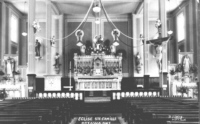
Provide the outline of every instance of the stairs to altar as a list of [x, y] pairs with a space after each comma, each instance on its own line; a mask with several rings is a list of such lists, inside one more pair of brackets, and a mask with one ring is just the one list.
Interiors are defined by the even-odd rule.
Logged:
[[122, 106], [119, 105], [121, 104], [117, 101], [114, 102], [110, 101], [112, 102], [108, 102], [94, 103], [89, 103], [81, 102], [83, 103], [78, 103], [74, 109], [75, 114], [108, 114], [121, 113], [122, 109]]

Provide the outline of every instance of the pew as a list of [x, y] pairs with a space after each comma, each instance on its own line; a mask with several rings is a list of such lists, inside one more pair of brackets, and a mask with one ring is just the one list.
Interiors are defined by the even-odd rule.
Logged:
[[[33, 99], [31, 100], [11, 100], [0, 102], [0, 105], [3, 104], [1, 108], [0, 106], [0, 124], [25, 124], [23, 123], [30, 124], [44, 124], [55, 123], [59, 124], [66, 123], [70, 122], [73, 116], [72, 117], [71, 110], [72, 112], [71, 108], [73, 100], [71, 99]], [[5, 103], [9, 103], [11, 104], [7, 105], [4, 106]]]
[[[124, 116], [125, 120], [129, 123], [131, 123], [134, 121], [137, 123], [149, 124], [150, 123], [158, 124], [177, 123], [183, 122], [183, 123], [187, 122], [190, 123], [190, 122], [194, 123], [198, 122], [198, 116], [199, 112], [198, 111], [198, 107], [190, 104], [186, 104], [185, 102], [181, 102], [180, 103], [181, 99], [178, 101], [171, 100], [166, 98], [165, 99], [159, 98], [151, 98], [153, 99], [145, 98], [127, 98], [129, 99], [124, 99], [126, 105], [128, 105], [128, 107], [124, 109], [128, 110], [128, 112], [123, 114], [126, 116]], [[187, 100], [188, 99], [184, 99], [183, 101]]]

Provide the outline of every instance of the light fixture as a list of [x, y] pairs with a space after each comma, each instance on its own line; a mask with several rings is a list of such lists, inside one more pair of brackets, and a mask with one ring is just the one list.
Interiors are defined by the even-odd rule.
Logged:
[[[27, 36], [27, 34], [24, 30], [24, 32], [22, 32], [22, 36]], [[24, 11], [25, 13], [25, 8], [26, 0], [24, 3]]]
[[27, 33], [26, 32], [22, 32], [22, 36], [27, 36]]
[[113, 45], [116, 46], [120, 45], [118, 44], [120, 43], [116, 40], [117, 41], [114, 41]]
[[96, 24], [100, 24], [100, 19], [98, 18], [96, 18], [95, 21]]
[[75, 35], [77, 38], [77, 44], [76, 45], [80, 47], [81, 46], [83, 45], [82, 40], [82, 36], [83, 38], [84, 34], [83, 30], [78, 29], [75, 33]]
[[97, 0], [94, 5], [93, 10], [95, 13], [99, 13], [101, 10], [100, 4], [98, 0]]
[[80, 47], [84, 44], [80, 41], [77, 42], [79, 43], [75, 44]]
[[118, 29], [114, 29], [111, 33], [111, 35], [112, 35], [114, 40], [112, 41], [114, 41], [113, 44], [114, 46], [118, 46], [119, 44], [119, 39], [118, 39], [120, 35], [120, 31]]
[[169, 36], [170, 35], [173, 34], [173, 30], [172, 32], [171, 30], [167, 32]]

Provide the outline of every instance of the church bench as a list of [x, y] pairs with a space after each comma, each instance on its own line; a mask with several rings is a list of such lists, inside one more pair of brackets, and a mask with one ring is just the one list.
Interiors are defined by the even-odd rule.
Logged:
[[[143, 121], [141, 122], [145, 124], [149, 124], [151, 120], [151, 123], [157, 124], [164, 123], [167, 121], [171, 121], [172, 119], [173, 118], [172, 115], [179, 115], [182, 119], [182, 116], [185, 120], [186, 121], [191, 121], [193, 122], [198, 121], [198, 116], [195, 116], [199, 114], [199, 111], [195, 108], [179, 108], [175, 106], [176, 107], [170, 106], [172, 107], [171, 109], [163, 107], [164, 108], [158, 107], [152, 107], [154, 108], [148, 107], [144, 108], [140, 108], [136, 110], [136, 114], [134, 118], [141, 118], [137, 120]], [[171, 116], [172, 118], [170, 118]]]
[[49, 121], [43, 119], [42, 116], [38, 116], [36, 117], [0, 117], [0, 124], [50, 124], [50, 122], [47, 122]]
[[[126, 113], [128, 117], [126, 117], [126, 119], [128, 122], [132, 122], [133, 118], [135, 118], [137, 116], [144, 117], [143, 120], [145, 117], [144, 114], [150, 114], [152, 116], [152, 114], [157, 113], [163, 113], [167, 115], [172, 114], [188, 114], [189, 112], [189, 116], [191, 113], [191, 120], [195, 121], [195, 118], [198, 122], [197, 118], [192, 116], [192, 114], [196, 114], [198, 115], [197, 107], [192, 106], [188, 105], [181, 104], [178, 102], [172, 101], [160, 100], [163, 102], [159, 102], [161, 101], [157, 99], [153, 99], [153, 101], [144, 99], [145, 100], [138, 99], [140, 100], [136, 100], [130, 99], [129, 100], [125, 102], [125, 103], [129, 105], [126, 109], [129, 109], [128, 113]], [[165, 120], [162, 122], [166, 122], [168, 120]], [[139, 114], [137, 112], [140, 111]], [[147, 122], [148, 123], [149, 119]], [[135, 114], [137, 113], [137, 115]], [[152, 119], [154, 118], [150, 118]], [[167, 102], [164, 102], [165, 101]]]
[[186, 122], [174, 121], [167, 121], [167, 124], [199, 124], [199, 122]]
[[[20, 117], [24, 115], [24, 114], [28, 114], [25, 116], [28, 117], [34, 115], [42, 116], [47, 117], [53, 119], [52, 114], [53, 112], [53, 116], [54, 116], [58, 119], [66, 123], [67, 122], [69, 122], [72, 116], [73, 115], [69, 114], [71, 110], [69, 108], [70, 105], [67, 104], [71, 103], [67, 101], [71, 101], [71, 100], [49, 99], [45, 100], [41, 99], [38, 100], [34, 99], [35, 100], [31, 100], [31, 101], [18, 104], [16, 104], [6, 107], [1, 108], [2, 111], [3, 109], [3, 113], [0, 112], [0, 117], [7, 117], [5, 116], [12, 117]], [[48, 111], [53, 111], [52, 112], [52, 113], [50, 112], [48, 115]], [[5, 113], [8, 112], [9, 114]]]
[[[1, 112], [5, 113], [8, 112], [9, 114], [13, 112], [13, 113], [17, 113], [16, 112], [22, 115], [25, 113], [30, 114], [30, 115], [34, 113], [37, 113], [42, 116], [43, 115], [45, 115], [47, 117], [51, 117], [51, 119], [66, 121], [70, 121], [71, 117], [72, 119], [72, 114], [71, 116], [70, 111], [65, 111], [63, 112], [59, 111], [55, 110], [57, 111], [50, 109], [40, 109], [36, 108], [38, 109], [34, 108], [15, 108], [7, 107], [9, 108], [4, 108], [4, 110], [0, 112], [0, 118], [1, 116]], [[5, 115], [7, 115], [6, 113]], [[2, 115], [3, 117], [3, 114]]]

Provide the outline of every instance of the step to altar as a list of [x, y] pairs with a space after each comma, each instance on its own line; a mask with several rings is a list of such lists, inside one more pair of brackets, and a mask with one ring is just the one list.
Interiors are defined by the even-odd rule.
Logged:
[[110, 102], [111, 100], [111, 98], [109, 97], [85, 97], [84, 102], [87, 103], [99, 103]]

